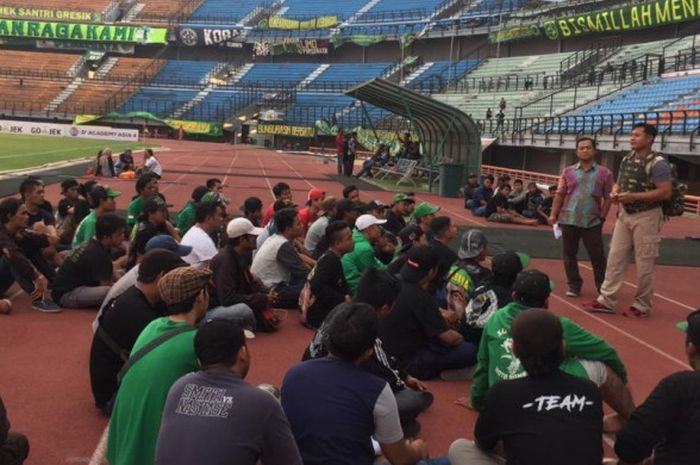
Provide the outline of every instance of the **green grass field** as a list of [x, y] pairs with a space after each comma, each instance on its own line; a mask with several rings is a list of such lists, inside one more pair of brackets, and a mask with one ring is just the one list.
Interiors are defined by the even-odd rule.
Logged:
[[155, 144], [145, 143], [130, 143], [109, 141], [105, 140], [75, 139], [56, 137], [15, 135], [9, 134], [0, 134], [0, 172], [11, 171], [39, 166], [49, 163], [87, 158], [94, 158], [99, 150], [109, 147], [116, 154], [128, 148], [136, 149], [156, 146]]

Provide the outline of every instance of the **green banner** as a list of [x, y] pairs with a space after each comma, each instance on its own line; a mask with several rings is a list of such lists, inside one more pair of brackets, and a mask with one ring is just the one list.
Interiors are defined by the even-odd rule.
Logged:
[[614, 32], [618, 33], [700, 19], [700, 0], [658, 0], [620, 8], [601, 10], [579, 15], [544, 22], [543, 29], [548, 38], [555, 40], [562, 38], [577, 37], [585, 34], [605, 32]]
[[490, 43], [494, 44], [497, 43], [501, 43], [538, 36], [541, 34], [540, 28], [536, 25], [531, 25], [527, 26], [518, 26], [490, 33], [488, 38]]
[[112, 112], [105, 115], [76, 115], [73, 123], [77, 125], [90, 123], [95, 121], [109, 119], [113, 120], [124, 119], [142, 119], [161, 123], [177, 131], [181, 126], [186, 134], [201, 134], [213, 137], [221, 137], [223, 134], [223, 126], [219, 123], [213, 123], [194, 121], [170, 119], [162, 119], [148, 112], [130, 112], [126, 113]]
[[[357, 132], [358, 136], [358, 140], [362, 146], [375, 153], [381, 143], [385, 144], [389, 149], [391, 154], [397, 154], [401, 148], [401, 143], [399, 139], [399, 134], [391, 131], [366, 129], [360, 126], [344, 131], [347, 134]], [[326, 119], [322, 119], [315, 122], [315, 126], [318, 134], [330, 136], [337, 134], [337, 125], [331, 125]], [[417, 137], [413, 133], [413, 139], [417, 141]]]
[[386, 39], [386, 35], [335, 35], [330, 39], [336, 48], [340, 46], [345, 43], [350, 42], [363, 47], [369, 46], [378, 43], [382, 42]]
[[335, 16], [323, 16], [314, 18], [307, 20], [300, 20], [289, 18], [279, 17], [275, 16], [261, 20], [258, 24], [258, 29], [273, 29], [296, 30], [326, 29], [336, 26], [338, 23], [338, 18]]
[[47, 40], [52, 39], [85, 41], [154, 44], [167, 44], [167, 28], [153, 28], [146, 26], [122, 26], [91, 24], [65, 23], [1, 19], [0, 24], [0, 36], [30, 38]]
[[293, 126], [281, 124], [272, 124], [259, 122], [257, 126], [257, 134], [263, 134], [280, 135], [303, 138], [311, 138], [315, 136], [315, 128], [313, 127]]
[[12, 6], [0, 6], [0, 16], [5, 17], [14, 17], [46, 20], [69, 21], [102, 21], [102, 14], [97, 12], [76, 11], [57, 9], [31, 8]]

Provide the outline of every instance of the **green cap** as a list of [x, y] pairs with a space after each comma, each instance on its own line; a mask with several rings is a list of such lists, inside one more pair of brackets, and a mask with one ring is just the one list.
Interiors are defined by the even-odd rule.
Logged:
[[393, 197], [392, 201], [392, 205], [397, 203], [403, 201], [415, 202], [415, 199], [408, 195], [404, 193], [398, 193]]
[[432, 215], [436, 213], [440, 210], [440, 207], [429, 204], [425, 202], [423, 202], [416, 206], [413, 212], [413, 217], [416, 221], [420, 221], [423, 218], [427, 216]]
[[116, 198], [122, 195], [123, 194], [119, 191], [117, 191], [108, 187], [106, 189], [107, 196], [110, 198]]
[[678, 322], [676, 325], [677, 328], [682, 331], [687, 332], [688, 324], [688, 322], [686, 321], [681, 321], [683, 322]]

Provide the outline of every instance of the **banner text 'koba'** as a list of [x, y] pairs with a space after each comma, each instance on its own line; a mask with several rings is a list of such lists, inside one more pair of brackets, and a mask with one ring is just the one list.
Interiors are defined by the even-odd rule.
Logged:
[[131, 142], [138, 142], [138, 130], [132, 129], [124, 129], [101, 126], [77, 126], [65, 124], [58, 124], [35, 122], [4, 120], [0, 120], [0, 133], [31, 136], [41, 136], [73, 138], [107, 140]]
[[244, 39], [243, 29], [233, 28], [224, 28], [193, 26], [186, 26], [176, 28], [176, 36], [178, 45], [190, 47], [201, 46], [216, 46], [234, 48], [242, 48]]
[[550, 39], [554, 39], [573, 37], [591, 33], [610, 32], [622, 32], [660, 26], [692, 20], [700, 19], [700, 0], [657, 0], [650, 2], [638, 4], [620, 8], [601, 10], [579, 15], [544, 22], [543, 27], [545, 33]]
[[167, 43], [167, 28], [151, 28], [147, 26], [120, 26], [88, 24], [47, 22], [1, 19], [0, 24], [0, 36], [19, 37], [35, 39], [54, 39], [107, 42], [136, 43], [147, 44], [154, 43], [163, 44]]

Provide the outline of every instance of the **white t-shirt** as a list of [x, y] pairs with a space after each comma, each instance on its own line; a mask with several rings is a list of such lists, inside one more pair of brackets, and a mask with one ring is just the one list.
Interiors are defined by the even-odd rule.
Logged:
[[162, 170], [161, 166], [159, 162], [156, 158], [155, 156], [150, 156], [145, 162], [145, 166], [149, 171], [150, 172], [154, 173], [161, 177], [162, 174]]
[[213, 240], [202, 228], [195, 224], [187, 232], [182, 239], [181, 244], [193, 247], [189, 255], [182, 257], [184, 261], [197, 268], [203, 267], [219, 252]]

